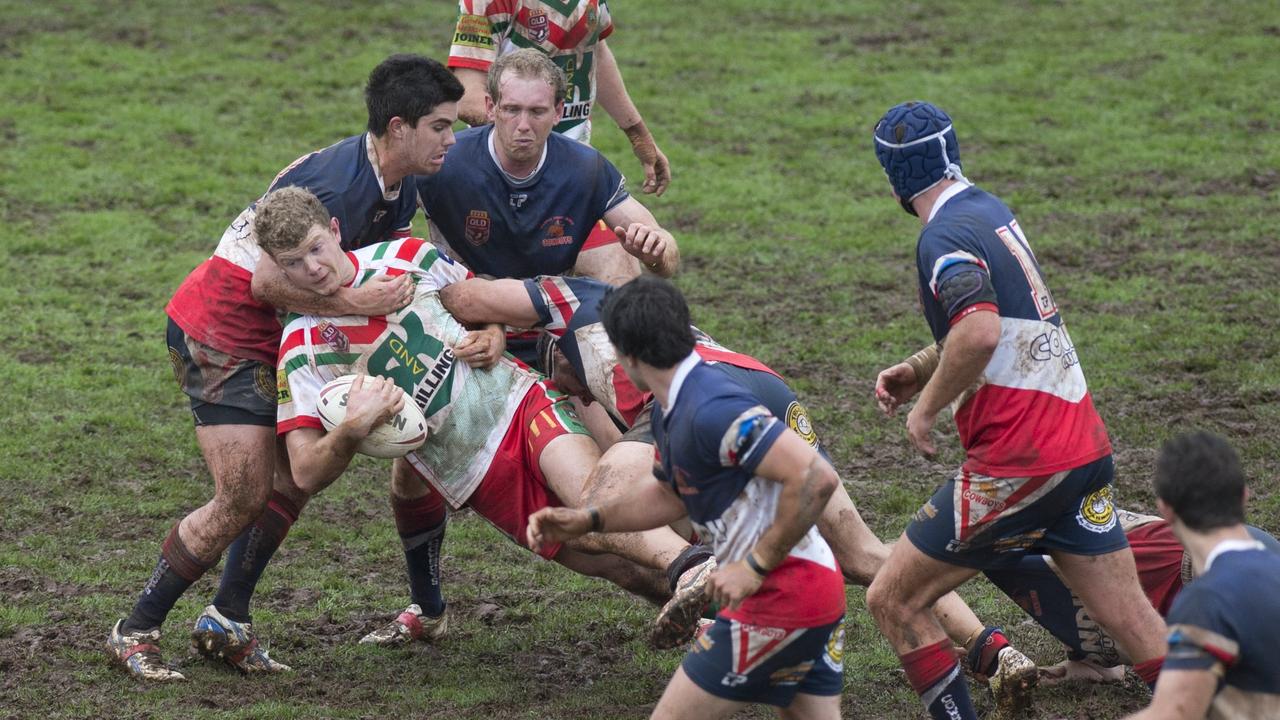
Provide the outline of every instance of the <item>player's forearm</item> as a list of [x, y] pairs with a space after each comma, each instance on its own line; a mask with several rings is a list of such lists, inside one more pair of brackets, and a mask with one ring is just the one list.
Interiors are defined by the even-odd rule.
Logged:
[[657, 262], [649, 263], [644, 263], [645, 268], [650, 272], [665, 278], [670, 278], [675, 274], [679, 266], [680, 254], [677, 244], [673, 236], [665, 230], [660, 230], [666, 244], [661, 257]]
[[596, 507], [601, 522], [598, 531], [613, 533], [642, 531], [664, 526], [685, 516], [687, 511], [682, 502], [667, 485], [650, 476], [642, 482], [640, 487], [627, 496]]
[[487, 72], [469, 68], [459, 68], [452, 69], [455, 76], [463, 86], [464, 93], [458, 104], [458, 119], [471, 126], [482, 125], [488, 123], [485, 98], [487, 94], [486, 86], [487, 82]]
[[838, 476], [830, 464], [815, 452], [808, 466], [799, 477], [785, 481], [779, 499], [774, 522], [762, 535], [752, 551], [765, 570], [771, 570], [782, 563], [795, 545], [818, 520], [839, 482]]
[[478, 278], [471, 278], [443, 287], [440, 292], [441, 302], [450, 313], [461, 322], [473, 324], [496, 323], [523, 328], [533, 327], [538, 323], [539, 318], [521, 280], [507, 279], [490, 280]]
[[596, 77], [597, 85], [597, 102], [630, 138], [632, 132], [642, 132], [648, 136], [640, 113], [634, 104], [627, 91], [615, 58], [605, 41], [599, 41], [594, 55], [597, 63]]
[[341, 476], [349, 465], [363, 437], [341, 424], [309, 443], [290, 443], [289, 450], [291, 468], [295, 484], [311, 496], [324, 489]]
[[941, 347], [939, 343], [933, 343], [910, 356], [903, 361], [914, 370], [917, 387], [924, 387], [929, 381], [937, 370], [940, 361]]
[[938, 366], [932, 377], [924, 387], [917, 402], [917, 407], [921, 411], [934, 416], [978, 381], [991, 359], [999, 342], [1000, 320], [997, 314], [987, 311], [977, 311], [960, 320], [947, 335]]

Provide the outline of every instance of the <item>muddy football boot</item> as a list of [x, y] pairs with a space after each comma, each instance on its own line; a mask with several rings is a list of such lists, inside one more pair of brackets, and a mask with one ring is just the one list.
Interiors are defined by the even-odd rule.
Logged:
[[710, 578], [717, 567], [717, 560], [713, 557], [687, 570], [681, 575], [671, 598], [661, 610], [653, 623], [649, 639], [652, 646], [659, 649], [669, 649], [677, 647], [690, 640], [698, 627], [698, 622], [709, 602], [706, 590]]
[[269, 658], [267, 650], [260, 645], [251, 628], [251, 623], [240, 623], [225, 617], [211, 604], [205, 608], [202, 615], [197, 619], [192, 634], [192, 645], [199, 654], [208, 659], [221, 661], [244, 673], [270, 673], [292, 671], [291, 667]]
[[447, 611], [436, 617], [425, 616], [418, 604], [411, 604], [390, 623], [365, 635], [358, 643], [363, 644], [372, 644], [382, 646], [396, 646], [419, 640], [434, 643], [444, 638], [448, 630]]
[[1012, 646], [1008, 646], [999, 650], [996, 671], [989, 679], [989, 687], [995, 700], [996, 710], [992, 718], [1012, 719], [1023, 715], [1030, 709], [1033, 691], [1039, 681], [1039, 670], [1036, 664]]
[[168, 667], [162, 659], [159, 648], [160, 630], [156, 628], [151, 630], [126, 632], [122, 631], [123, 618], [115, 624], [108, 639], [107, 648], [113, 659], [123, 665], [128, 672], [136, 678], [153, 681], [171, 681], [186, 680], [182, 674]]

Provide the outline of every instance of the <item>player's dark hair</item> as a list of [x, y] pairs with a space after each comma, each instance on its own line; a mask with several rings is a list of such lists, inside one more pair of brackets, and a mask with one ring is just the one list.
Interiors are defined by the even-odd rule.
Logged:
[[601, 303], [600, 316], [609, 339], [619, 353], [634, 357], [655, 368], [663, 369], [672, 368], [693, 352], [695, 343], [688, 306], [680, 291], [671, 283], [655, 276], [644, 275], [608, 292]]
[[1245, 478], [1237, 452], [1222, 437], [1203, 431], [1173, 437], [1164, 443], [1156, 462], [1154, 489], [1157, 497], [1169, 505], [1186, 526], [1201, 532], [1244, 523]]
[[464, 95], [463, 87], [453, 74], [437, 61], [416, 54], [395, 54], [382, 61], [370, 74], [364, 91], [368, 113], [368, 131], [381, 138], [386, 132], [392, 117], [400, 117], [411, 127], [415, 127], [419, 119], [433, 112], [438, 105], [448, 102], [457, 102]]

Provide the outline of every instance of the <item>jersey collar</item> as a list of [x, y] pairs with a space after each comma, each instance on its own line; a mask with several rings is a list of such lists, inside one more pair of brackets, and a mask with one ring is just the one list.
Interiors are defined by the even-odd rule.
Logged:
[[971, 184], [960, 181], [956, 181], [939, 195], [932, 208], [927, 222], [931, 222], [945, 203], [960, 193], [973, 186]]
[[689, 374], [700, 361], [700, 357], [694, 351], [676, 366], [675, 370], [668, 393], [668, 405], [663, 407], [664, 412], [669, 412], [670, 408], [674, 406], [679, 392], [682, 387], [685, 380]]
[[504, 169], [496, 151], [494, 140], [494, 130], [492, 126], [488, 134], [487, 143], [489, 153], [495, 165], [510, 185], [518, 188], [530, 185], [538, 178], [546, 161], [550, 140], [545, 143], [542, 154], [536, 167], [529, 175], [523, 178], [518, 178], [508, 172]]
[[1205, 566], [1205, 573], [1209, 570], [1214, 561], [1220, 556], [1228, 552], [1254, 550], [1265, 550], [1265, 546], [1260, 541], [1252, 540], [1231, 539], [1222, 541], [1215, 546], [1206, 559]]

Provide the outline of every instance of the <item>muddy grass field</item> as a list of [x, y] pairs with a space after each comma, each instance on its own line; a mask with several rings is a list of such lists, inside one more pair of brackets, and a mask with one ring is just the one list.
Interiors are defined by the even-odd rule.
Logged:
[[[225, 225], [293, 158], [362, 130], [367, 71], [393, 51], [416, 51], [444, 59], [455, 10], [452, 3], [279, 3], [198, 2], [180, 11], [163, 2], [0, 2], [4, 108], [0, 115], [0, 310], [0, 707], [0, 718], [646, 718], [681, 656], [647, 649], [643, 638], [654, 608], [530, 556], [466, 511], [453, 516], [445, 545], [444, 576], [453, 622], [444, 643], [387, 651], [354, 643], [406, 605], [402, 558], [387, 502], [388, 467], [366, 458], [305, 511], [258, 588], [254, 625], [273, 656], [296, 668], [287, 676], [244, 678], [194, 656], [186, 633], [216, 589], [216, 569], [196, 584], [170, 615], [161, 647], [189, 682], [168, 687], [142, 686], [108, 663], [102, 646], [113, 622], [129, 611], [173, 522], [208, 498], [212, 487], [164, 353], [164, 304], [183, 277], [211, 252]], [[697, 3], [610, 3], [618, 29], [610, 41], [631, 93], [675, 169], [670, 192], [644, 201], [682, 244], [681, 277], [698, 325], [727, 346], [758, 356], [792, 381], [869, 526], [891, 539], [961, 456], [950, 421], [939, 420], [940, 456], [931, 462], [911, 452], [901, 423], [878, 416], [870, 396], [876, 372], [930, 341], [917, 309], [912, 247], [920, 225], [897, 208], [871, 151], [870, 127], [887, 107], [912, 97], [936, 101], [955, 118], [967, 177], [1009, 201], [1045, 269], [1115, 447], [1120, 505], [1151, 511], [1150, 475], [1159, 443], [1176, 431], [1206, 427], [1239, 447], [1252, 483], [1251, 523], [1280, 531], [1280, 323], [1275, 312], [1280, 256], [1274, 217], [1280, 188], [1280, 101], [1271, 92], [1280, 44], [1280, 15], [1272, 3], [928, 3], [818, 2], [786, 9], [766, 0]], [[865, 612], [861, 588], [849, 589], [844, 712], [850, 719], [922, 717], [897, 661]], [[1031, 718], [1118, 718], [1146, 703], [1146, 691], [1132, 675], [1124, 685], [1045, 690]], [[1017, 645], [1043, 665], [1062, 658], [1056, 644], [981, 580], [961, 590], [985, 622], [1003, 625]], [[633, 180], [640, 172], [623, 135], [602, 115], [594, 141]]]

